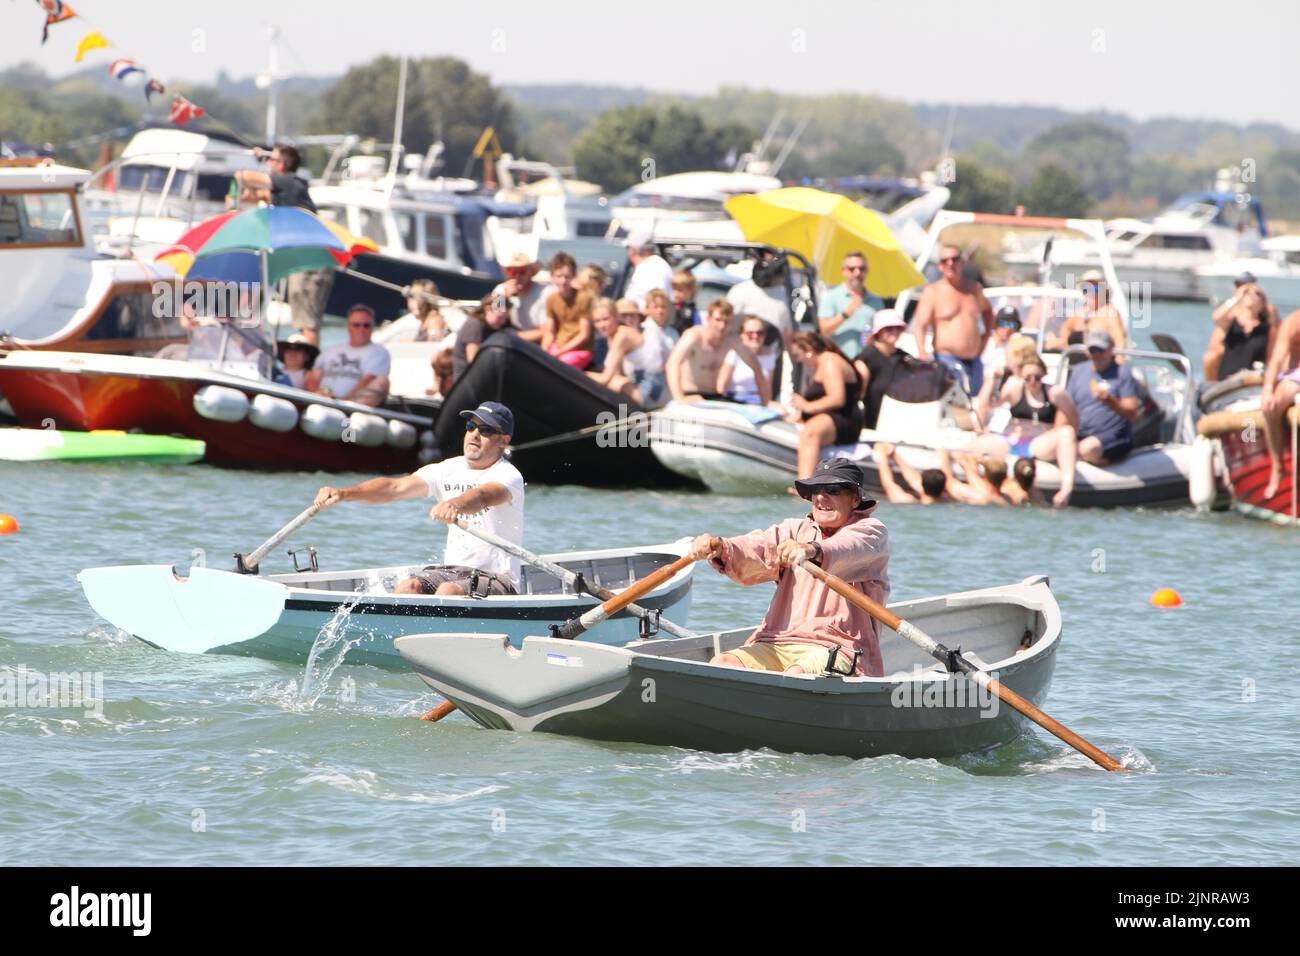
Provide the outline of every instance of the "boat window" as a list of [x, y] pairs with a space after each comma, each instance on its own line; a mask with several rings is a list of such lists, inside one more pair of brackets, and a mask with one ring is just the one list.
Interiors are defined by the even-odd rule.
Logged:
[[119, 192], [140, 190], [142, 186], [146, 192], [160, 192], [165, 185], [170, 168], [166, 167], [132, 163], [121, 166], [118, 173], [118, 184], [117, 188]]
[[1202, 235], [1164, 235], [1163, 247], [1169, 249], [1203, 251], [1212, 249], [1208, 238]]
[[[160, 340], [184, 339], [185, 335], [178, 318], [167, 315], [168, 309], [154, 310], [155, 299], [152, 292], [117, 294], [109, 303], [85, 335], [85, 339], [90, 341], [129, 340], [142, 342], [142, 350], [152, 352], [161, 347]], [[156, 311], [164, 311], [164, 316], [158, 317]]]
[[591, 237], [600, 238], [604, 236], [608, 226], [608, 221], [592, 220], [579, 220], [576, 224], [576, 235], [579, 237]]
[[223, 202], [230, 191], [234, 176], [226, 174], [200, 174], [197, 178], [197, 184], [195, 188], [193, 198], [200, 201]]
[[360, 224], [362, 236], [371, 240], [381, 247], [387, 244], [387, 238], [382, 211], [368, 209], [360, 209]]
[[0, 245], [9, 246], [42, 245], [57, 245], [78, 246], [82, 244], [80, 230], [71, 192], [57, 191], [0, 194]]
[[433, 214], [424, 215], [425, 232], [424, 241], [426, 254], [436, 258], [443, 259], [448, 258], [446, 222], [444, 216]]
[[419, 252], [416, 217], [410, 213], [400, 212], [395, 214], [399, 232], [401, 236], [403, 245], [408, 251]]

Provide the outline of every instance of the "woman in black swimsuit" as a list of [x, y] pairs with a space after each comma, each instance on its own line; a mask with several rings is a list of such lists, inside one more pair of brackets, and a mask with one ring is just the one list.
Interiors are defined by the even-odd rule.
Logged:
[[1240, 287], [1225, 315], [1215, 314], [1216, 326], [1203, 359], [1203, 370], [1206, 381], [1221, 381], [1242, 370], [1250, 369], [1255, 363], [1266, 364], [1275, 333], [1276, 326], [1273, 320], [1273, 312], [1264, 293], [1251, 282]]
[[797, 474], [800, 479], [811, 476], [827, 445], [856, 443], [863, 426], [863, 413], [859, 398], [859, 377], [851, 362], [846, 358], [832, 340], [816, 332], [804, 331], [793, 336], [790, 355], [804, 366], [808, 374], [803, 394], [791, 397], [792, 412], [786, 419], [801, 424]]

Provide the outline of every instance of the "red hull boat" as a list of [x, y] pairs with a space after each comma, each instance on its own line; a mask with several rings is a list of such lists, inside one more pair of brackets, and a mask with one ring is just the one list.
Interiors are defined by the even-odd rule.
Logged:
[[1292, 430], [1300, 426], [1300, 407], [1289, 408], [1282, 450], [1282, 474], [1276, 493], [1266, 499], [1264, 494], [1270, 473], [1270, 461], [1263, 417], [1259, 409], [1259, 393], [1262, 377], [1256, 372], [1244, 372], [1206, 390], [1200, 401], [1207, 414], [1198, 423], [1199, 434], [1218, 441], [1234, 510], [1248, 516], [1287, 525], [1300, 525], [1300, 494], [1292, 451]]
[[155, 434], [177, 434], [207, 442], [207, 463], [235, 467], [407, 473], [433, 457], [431, 423], [427, 418], [327, 398], [290, 387], [170, 360], [43, 351], [0, 352], [0, 391], [23, 426], [74, 430], [117, 429]]

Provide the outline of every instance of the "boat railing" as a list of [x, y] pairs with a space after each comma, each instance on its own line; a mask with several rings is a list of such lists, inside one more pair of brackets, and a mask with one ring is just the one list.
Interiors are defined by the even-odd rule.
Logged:
[[[1154, 362], [1167, 362], [1183, 372], [1181, 388], [1176, 392], [1177, 406], [1174, 410], [1175, 422], [1172, 440], [1185, 444], [1190, 443], [1195, 437], [1193, 422], [1195, 380], [1191, 360], [1185, 355], [1178, 353], [1128, 347], [1114, 349], [1115, 356]], [[1075, 343], [1061, 353], [1060, 366], [1062, 376], [1058, 383], [1063, 389], [1066, 385], [1075, 365], [1090, 361], [1086, 347]], [[1082, 360], [1077, 363], [1070, 360], [1074, 355]], [[1162, 410], [1169, 411], [1162, 406]]]

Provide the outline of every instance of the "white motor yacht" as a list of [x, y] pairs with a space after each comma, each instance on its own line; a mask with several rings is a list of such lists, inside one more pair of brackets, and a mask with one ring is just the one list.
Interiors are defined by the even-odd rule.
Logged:
[[1236, 278], [1243, 273], [1249, 273], [1255, 277], [1259, 286], [1283, 315], [1300, 308], [1300, 235], [1283, 235], [1262, 240], [1258, 255], [1218, 260], [1197, 270], [1210, 302], [1217, 304], [1226, 300], [1234, 294]]

